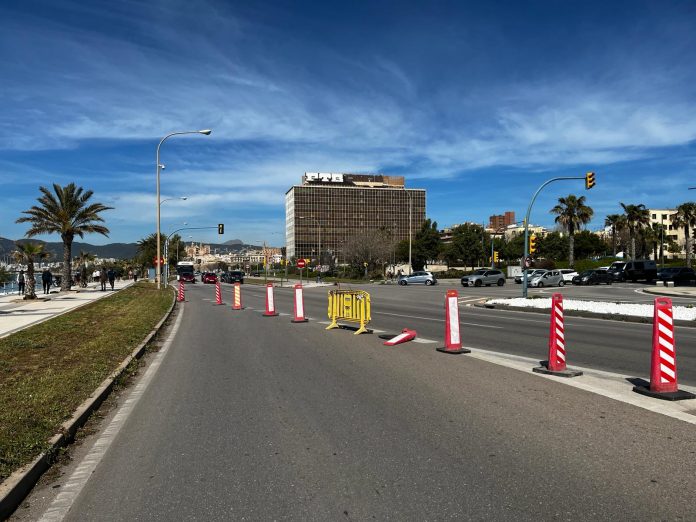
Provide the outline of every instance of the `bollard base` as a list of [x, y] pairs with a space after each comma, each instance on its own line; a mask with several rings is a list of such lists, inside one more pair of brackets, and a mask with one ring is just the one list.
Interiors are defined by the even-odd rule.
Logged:
[[695, 399], [696, 395], [687, 391], [679, 390], [675, 392], [657, 392], [651, 391], [649, 387], [639, 386], [634, 386], [633, 391], [640, 394], [654, 398], [671, 401], [677, 401], [682, 400]]
[[275, 317], [279, 315], [277, 312], [270, 313], [266, 312], [261, 315], [264, 317]]
[[533, 367], [532, 372], [569, 378], [583, 375], [583, 371], [573, 370], [568, 369], [561, 371], [556, 371], [550, 370], [543, 366], [538, 367]]
[[292, 319], [291, 322], [294, 323], [304, 323], [308, 322], [308, 319], [304, 318], [305, 319]]
[[443, 353], [452, 354], [462, 354], [471, 353], [471, 350], [464, 348], [459, 349], [455, 350], [447, 349], [446, 347], [442, 347], [440, 348], [436, 348], [436, 351]]

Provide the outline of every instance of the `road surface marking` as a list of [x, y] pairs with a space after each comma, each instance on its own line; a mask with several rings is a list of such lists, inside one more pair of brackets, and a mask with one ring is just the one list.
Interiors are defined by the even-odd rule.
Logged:
[[170, 347], [184, 315], [184, 309], [178, 315], [170, 334], [160, 349], [153, 357], [143, 376], [133, 389], [124, 403], [120, 405], [116, 414], [78, 466], [62, 486], [60, 492], [51, 503], [41, 518], [39, 522], [62, 521], [68, 513], [76, 499], [109, 448], [115, 438], [153, 379]]
[[[445, 319], [423, 317], [421, 316], [416, 316], [400, 314], [383, 312], [373, 312], [371, 313], [375, 314], [392, 316], [408, 318], [432, 321], [445, 322]], [[472, 326], [477, 326], [485, 328], [498, 329], [503, 329], [503, 327], [497, 326], [487, 325], [476, 323], [460, 322], [460, 324]]]
[[428, 339], [424, 338], [418, 338], [418, 337], [412, 340], [414, 341], [412, 342], [424, 344], [429, 344], [438, 343], [438, 341]]

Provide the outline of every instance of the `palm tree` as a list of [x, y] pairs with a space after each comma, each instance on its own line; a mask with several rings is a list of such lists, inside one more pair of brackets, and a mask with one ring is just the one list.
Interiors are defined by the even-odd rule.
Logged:
[[611, 226], [612, 242], [612, 248], [613, 256], [616, 257], [616, 232], [622, 230], [626, 225], [625, 216], [618, 214], [611, 214], [606, 216], [604, 226]]
[[64, 187], [53, 183], [54, 194], [42, 185], [39, 189], [43, 195], [36, 200], [41, 204], [33, 206], [28, 210], [21, 212], [26, 215], [17, 219], [17, 223], [29, 222], [32, 226], [26, 234], [28, 238], [43, 234], [59, 233], [63, 242], [63, 275], [61, 285], [61, 291], [70, 289], [71, 281], [71, 251], [73, 240], [76, 235], [83, 239], [85, 233], [98, 233], [108, 237], [109, 229], [99, 223], [105, 221], [99, 214], [104, 211], [112, 208], [99, 203], [88, 203], [94, 192], [90, 190], [86, 190], [71, 183]]
[[591, 219], [593, 215], [593, 209], [585, 204], [586, 197], [582, 196], [579, 198], [572, 194], [566, 197], [562, 197], [558, 199], [559, 204], [552, 208], [550, 212], [557, 215], [555, 222], [559, 224], [568, 232], [569, 238], [569, 266], [574, 267], [574, 232], [581, 226], [588, 223]]
[[48, 259], [51, 253], [44, 250], [45, 245], [41, 243], [26, 242], [22, 243], [15, 243], [17, 250], [13, 252], [13, 256], [19, 263], [27, 265], [27, 271], [25, 279], [26, 285], [24, 299], [36, 299], [35, 288], [35, 280], [34, 261]]
[[635, 261], [635, 247], [636, 231], [649, 224], [649, 211], [644, 204], [637, 204], [639, 205], [619, 203], [624, 210], [626, 222], [626, 227], [628, 228], [631, 246], [631, 259]]
[[684, 228], [685, 238], [686, 262], [687, 267], [691, 267], [693, 250], [691, 245], [690, 230], [696, 227], [696, 203], [692, 202], [687, 202], [678, 206], [676, 214], [672, 214], [671, 219], [674, 226]]
[[94, 260], [96, 256], [93, 254], [84, 251], [80, 251], [79, 255], [75, 259], [76, 263], [80, 268], [80, 282], [81, 286], [85, 287], [87, 283], [88, 276], [87, 267], [88, 263]]

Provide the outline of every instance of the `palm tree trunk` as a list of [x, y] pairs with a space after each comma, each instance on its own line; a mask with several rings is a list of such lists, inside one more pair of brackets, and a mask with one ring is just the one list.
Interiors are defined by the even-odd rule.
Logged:
[[72, 241], [64, 239], [63, 260], [63, 265], [61, 286], [60, 290], [63, 291], [70, 290], [71, 286], [71, 251]]
[[631, 260], [635, 260], [636, 242], [634, 234], [631, 234]]
[[690, 236], [690, 231], [688, 226], [684, 226], [685, 233], [685, 237], [686, 259], [686, 266], [691, 268], [692, 260], [692, 252]]
[[570, 268], [574, 267], [574, 235], [572, 231], [569, 231], [569, 266]]
[[36, 280], [35, 282], [34, 263], [31, 257], [27, 261], [27, 273], [25, 278], [25, 282], [26, 286], [24, 299], [36, 299], [35, 286]]
[[614, 226], [612, 226], [612, 241], [613, 253], [613, 257], [616, 257], [616, 227]]

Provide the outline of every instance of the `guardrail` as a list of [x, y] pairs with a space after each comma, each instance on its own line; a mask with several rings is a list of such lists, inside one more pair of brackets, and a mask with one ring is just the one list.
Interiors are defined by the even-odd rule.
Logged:
[[333, 290], [328, 293], [328, 317], [332, 321], [327, 330], [340, 327], [337, 321], [344, 321], [358, 323], [359, 327], [354, 334], [357, 335], [368, 331], [366, 327], [371, 320], [370, 311], [370, 297], [369, 293], [359, 290]]

